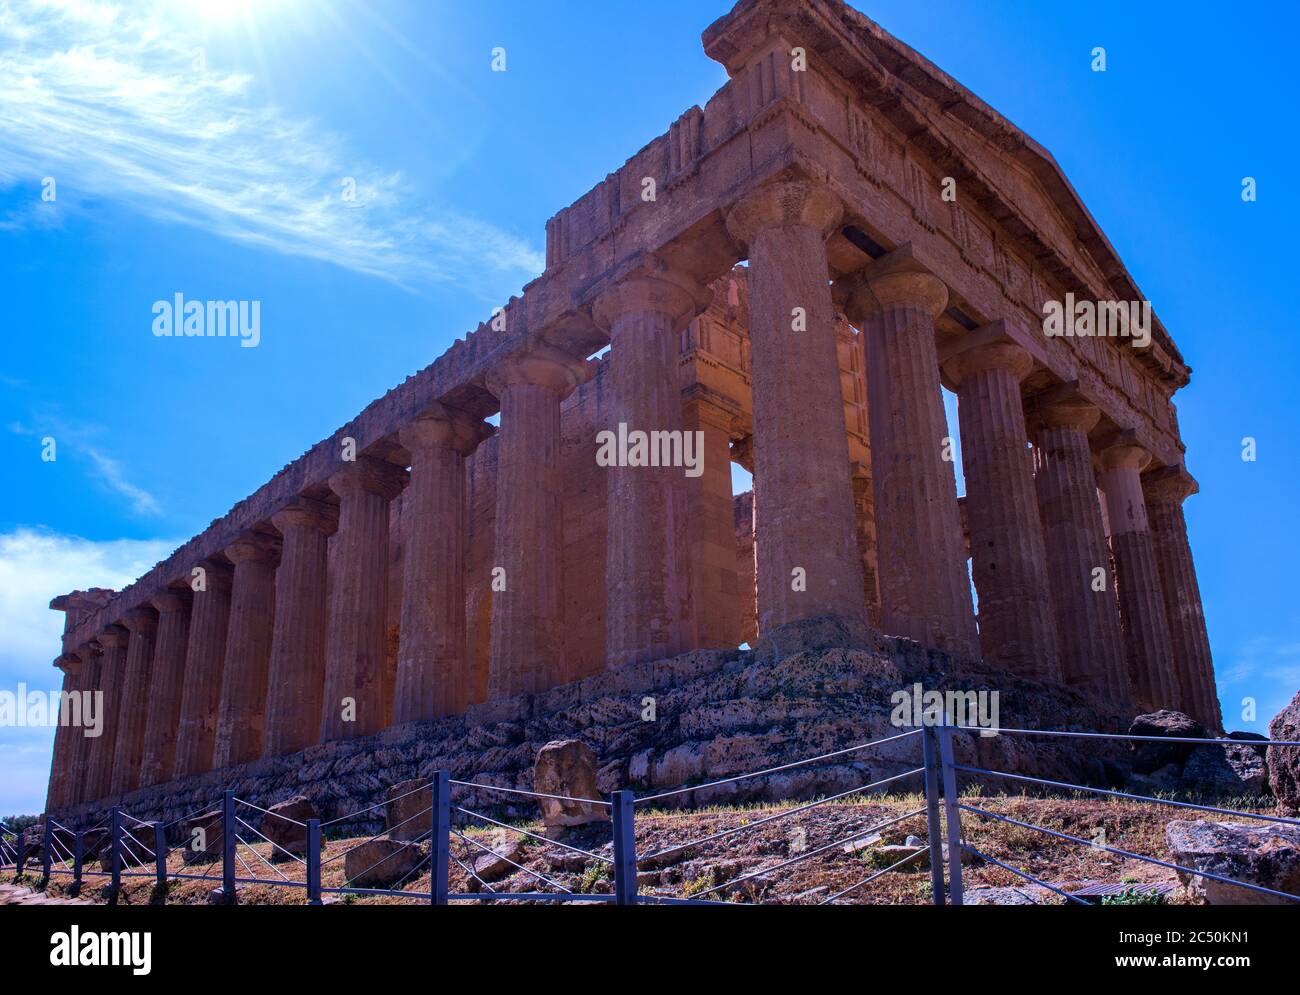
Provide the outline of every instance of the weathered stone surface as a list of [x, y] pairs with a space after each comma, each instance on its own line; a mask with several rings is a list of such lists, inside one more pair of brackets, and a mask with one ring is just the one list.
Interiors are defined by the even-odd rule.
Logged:
[[[1293, 895], [1300, 895], [1300, 828], [1286, 825], [1174, 820], [1166, 826], [1166, 838], [1173, 862], [1189, 868]], [[1296, 904], [1286, 898], [1180, 871], [1179, 877], [1193, 895], [1212, 905]]]
[[1195, 748], [1184, 765], [1181, 776], [1183, 788], [1227, 796], [1264, 795], [1268, 793], [1267, 767], [1255, 748], [1245, 744], [1219, 746], [1206, 744]]
[[[1207, 738], [1207, 732], [1200, 723], [1183, 713], [1166, 709], [1162, 709], [1155, 712], [1137, 715], [1128, 729], [1128, 735], [1139, 736], [1189, 738]], [[1172, 763], [1182, 765], [1196, 748], [1196, 744], [1171, 742], [1165, 743], [1139, 741], [1134, 743], [1134, 754], [1133, 767], [1138, 773], [1149, 774]]]
[[[1300, 815], [1300, 746], [1268, 746], [1267, 751], [1267, 763], [1271, 788], [1281, 810], [1290, 815]], [[1291, 702], [1270, 721], [1269, 736], [1271, 740], [1289, 742], [1300, 742], [1300, 691]]]
[[485, 882], [493, 882], [509, 874], [517, 869], [515, 865], [523, 862], [525, 846], [523, 838], [511, 835], [500, 834], [487, 843], [492, 852], [477, 850], [473, 862], [474, 873]]
[[[973, 888], [964, 893], [964, 902], [968, 905], [1035, 905], [1044, 904], [1041, 898], [1036, 898], [1030, 889], [1016, 887]], [[1034, 889], [1042, 894], [1041, 889]]]
[[299, 795], [268, 807], [269, 814], [263, 816], [259, 830], [266, 838], [276, 844], [279, 849], [272, 847], [272, 860], [284, 860], [291, 859], [282, 851], [301, 856], [307, 852], [307, 821], [318, 817], [315, 808], [306, 796]]
[[181, 836], [178, 846], [182, 851], [182, 859], [185, 864], [204, 863], [222, 860], [223, 816], [220, 810], [208, 812], [181, 823]]
[[[597, 786], [595, 753], [586, 744], [576, 740], [560, 740], [547, 743], [538, 753], [534, 770], [533, 789], [539, 793], [563, 796], [575, 799], [601, 799], [601, 794]], [[549, 828], [575, 826], [609, 820], [609, 809], [605, 806], [542, 797], [539, 801], [542, 810], [543, 822]]]
[[419, 844], [381, 838], [359, 844], [347, 853], [344, 859], [345, 878], [350, 886], [357, 887], [383, 888], [395, 885], [413, 871], [425, 856]]
[[432, 830], [432, 790], [427, 780], [413, 779], [397, 783], [388, 790], [385, 802], [385, 820], [388, 837], [393, 840], [414, 840]]

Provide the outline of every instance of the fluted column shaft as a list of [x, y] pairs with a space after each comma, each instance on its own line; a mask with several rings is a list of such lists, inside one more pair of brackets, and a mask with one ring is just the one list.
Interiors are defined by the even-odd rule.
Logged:
[[253, 760], [260, 756], [275, 608], [275, 553], [261, 537], [248, 537], [237, 540], [223, 551], [234, 564], [230, 614], [213, 751], [213, 767], [217, 769]]
[[145, 726], [148, 712], [152, 669], [159, 615], [151, 608], [136, 608], [127, 613], [124, 623], [130, 633], [127, 651], [125, 673], [118, 710], [118, 727], [114, 750], [113, 771], [109, 793], [118, 794], [132, 791], [140, 786]]
[[112, 780], [120, 711], [127, 663], [128, 632], [123, 626], [111, 625], [97, 637], [101, 648], [99, 679], [103, 712], [103, 732], [91, 746], [87, 758], [87, 799], [97, 800], [108, 796], [112, 788]]
[[1169, 625], [1174, 662], [1179, 681], [1181, 709], [1212, 730], [1223, 730], [1222, 721], [1204, 613], [1182, 503], [1195, 487], [1189, 476], [1180, 471], [1143, 482], [1154, 548]]
[[488, 385], [501, 404], [496, 493], [495, 539], [488, 690], [489, 700], [545, 690], [563, 678], [562, 596], [563, 592], [563, 484], [560, 474], [560, 403], [587, 374], [585, 363], [559, 352], [540, 351], [505, 362], [489, 376]]
[[441, 718], [461, 712], [472, 702], [476, 691], [467, 653], [465, 564], [468, 524], [464, 457], [487, 433], [483, 424], [438, 405], [401, 430], [398, 437], [411, 456], [411, 480], [403, 496], [403, 577], [399, 651], [393, 703], [393, 723]]
[[685, 526], [689, 546], [688, 565], [690, 582], [689, 615], [691, 627], [690, 648], [734, 648], [742, 642], [741, 622], [744, 611], [737, 573], [737, 545], [729, 443], [734, 409], [720, 398], [710, 398], [702, 389], [688, 398], [683, 414], [685, 431], [699, 433], [703, 440], [703, 473], [685, 481], [687, 510]]
[[1062, 672], [1066, 683], [1121, 704], [1129, 704], [1133, 698], [1113, 584], [1088, 435], [1100, 416], [1098, 409], [1084, 404], [1052, 406], [1040, 413], [1040, 423], [1035, 436], [1035, 487], [1044, 536], [1050, 589], [1052, 594]]
[[[617, 463], [603, 468], [607, 474], [606, 661], [608, 668], [673, 656], [687, 647], [689, 578], [683, 575], [687, 478], [683, 465], [622, 465]], [[683, 426], [679, 368], [680, 334], [702, 304], [702, 291], [677, 274], [662, 272], [627, 279], [599, 297], [593, 310], [595, 320], [609, 331], [611, 342], [608, 430], [621, 439], [635, 432], [680, 434]]]
[[770, 643], [782, 626], [824, 616], [839, 621], [851, 632], [866, 630], [865, 598], [840, 381], [835, 319], [829, 284], [825, 239], [839, 222], [842, 208], [836, 196], [817, 184], [797, 181], [767, 185], [737, 204], [726, 220], [732, 235], [748, 246], [755, 475], [761, 483], [762, 497], [755, 505], [756, 531], [763, 537], [756, 545], [760, 644]]
[[1046, 555], [1034, 487], [1032, 464], [1019, 384], [1032, 369], [1032, 359], [1023, 349], [1008, 342], [976, 348], [951, 360], [944, 368], [957, 386], [973, 582], [978, 596], [978, 627], [982, 657], [1025, 676], [1048, 681], [1060, 681], [1056, 626], [1047, 575]]
[[170, 593], [154, 598], [151, 605], [160, 613], [146, 721], [141, 776], [141, 787], [172, 780], [175, 770], [176, 749], [190, 620], [190, 602], [187, 596]]
[[[96, 645], [88, 642], [76, 651], [81, 663], [77, 678], [77, 690], [82, 696], [83, 727], [74, 729], [69, 754], [69, 777], [63, 805], [73, 805], [92, 800], [89, 794], [95, 744], [101, 741], [105, 728], [104, 700], [101, 694], [97, 697], [100, 687], [100, 659]], [[86, 734], [93, 730], [89, 710], [95, 710], [100, 736], [95, 738]]]
[[283, 540], [280, 564], [275, 574], [275, 613], [271, 645], [262, 756], [271, 757], [297, 752], [318, 742], [325, 671], [327, 608], [328, 535], [336, 529], [336, 511], [327, 504], [305, 498], [272, 516], [272, 524], [280, 531]]
[[183, 680], [182, 698], [174, 774], [179, 777], [212, 770], [213, 749], [221, 691], [231, 605], [232, 571], [228, 565], [211, 561], [200, 564], [204, 572], [203, 588], [194, 590]]
[[399, 468], [375, 457], [364, 456], [342, 465], [330, 479], [330, 487], [340, 498], [339, 526], [330, 551], [329, 592], [325, 680], [322, 703], [320, 740], [324, 741], [352, 738], [377, 732], [388, 724], [394, 684], [387, 663], [386, 628], [388, 591], [389, 505], [405, 485], [406, 473]]
[[1150, 456], [1138, 446], [1120, 444], [1102, 452], [1100, 485], [1105, 495], [1120, 612], [1130, 673], [1138, 705], [1146, 709], [1178, 708], [1179, 696], [1169, 625], [1139, 473]]
[[63, 654], [54, 663], [63, 673], [59, 711], [49, 717], [55, 726], [50, 775], [47, 791], [46, 812], [65, 806], [70, 793], [70, 783], [76, 748], [75, 738], [81, 733], [77, 727], [65, 724], [61, 721], [62, 700], [79, 694], [81, 663], [77, 657]]
[[923, 645], [977, 658], [979, 651], [953, 466], [944, 459], [946, 429], [933, 322], [947, 303], [947, 287], [931, 274], [919, 271], [892, 271], [869, 277], [852, 301], [852, 308], [860, 314], [866, 342], [872, 471], [875, 497], [882, 629], [889, 634], [913, 638]]

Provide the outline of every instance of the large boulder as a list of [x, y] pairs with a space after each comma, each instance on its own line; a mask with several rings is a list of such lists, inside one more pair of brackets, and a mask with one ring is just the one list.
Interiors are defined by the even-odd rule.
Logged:
[[1225, 746], [1203, 745], [1195, 748], [1185, 763], [1181, 778], [1181, 786], [1188, 790], [1221, 796], [1262, 796], [1268, 793], [1267, 768], [1255, 747], [1245, 743], [1233, 743]]
[[393, 840], [415, 840], [432, 831], [432, 790], [428, 780], [412, 779], [394, 784], [385, 795], [385, 818], [388, 837]]
[[[1187, 714], [1172, 710], [1163, 709], [1156, 712], [1138, 715], [1133, 721], [1127, 733], [1134, 736], [1196, 738], [1207, 738], [1207, 729]], [[1150, 774], [1170, 764], [1183, 765], [1197, 744], [1138, 741], [1134, 745], [1133, 770], [1140, 774]]]
[[[601, 799], [597, 784], [597, 767], [594, 752], [585, 744], [576, 740], [558, 740], [549, 742], [538, 752], [534, 772], [534, 790], [539, 793], [577, 799]], [[554, 798], [543, 798], [539, 800], [544, 823], [548, 832], [563, 828], [610, 820], [609, 809], [603, 805], [561, 800]]]
[[[1300, 895], [1300, 827], [1284, 825], [1175, 820], [1166, 825], [1166, 838], [1173, 862], [1192, 869], [1295, 895]], [[1192, 895], [1212, 905], [1298, 904], [1287, 899], [1181, 871], [1178, 875]]]
[[424, 855], [420, 846], [409, 842], [380, 838], [361, 843], [347, 852], [344, 861], [344, 871], [348, 886], [367, 888], [385, 888], [396, 884], [413, 872], [423, 859]]
[[[1300, 814], [1300, 747], [1290, 746], [1268, 746], [1267, 751], [1267, 763], [1270, 785], [1281, 811], [1290, 815]], [[1269, 727], [1270, 739], [1294, 742], [1300, 742], [1300, 691], [1295, 697], [1271, 722]]]
[[487, 844], [489, 850], [474, 849], [473, 866], [474, 872], [482, 881], [493, 882], [517, 870], [515, 865], [522, 864], [526, 855], [524, 838], [511, 834], [499, 834]]
[[[307, 821], [318, 817], [310, 799], [300, 795], [271, 806], [263, 817], [259, 830], [264, 837], [277, 845], [271, 848], [271, 861], [290, 860], [289, 855], [304, 856], [307, 851]], [[256, 842], [256, 834], [251, 834], [250, 842]]]
[[191, 818], [181, 823], [181, 837], [178, 847], [181, 851], [184, 864], [208, 863], [221, 860], [223, 851], [223, 814], [221, 810], [214, 810]]

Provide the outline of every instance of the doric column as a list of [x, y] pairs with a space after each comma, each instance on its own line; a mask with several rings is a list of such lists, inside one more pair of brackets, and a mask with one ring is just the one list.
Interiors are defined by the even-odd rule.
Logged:
[[411, 478], [402, 500], [403, 570], [400, 636], [392, 713], [394, 724], [458, 714], [474, 699], [473, 679], [467, 654], [465, 565], [468, 525], [464, 458], [491, 432], [490, 426], [437, 403], [399, 432], [399, 440], [411, 455]]
[[264, 537], [249, 535], [236, 540], [222, 551], [234, 565], [229, 625], [214, 743], [212, 767], [218, 769], [260, 757], [265, 702], [267, 693], [271, 641], [275, 609], [275, 548]]
[[339, 526], [331, 548], [325, 679], [321, 717], [321, 741], [352, 738], [376, 732], [387, 726], [393, 687], [387, 664], [386, 633], [389, 542], [389, 502], [401, 492], [407, 476], [403, 469], [372, 456], [364, 456], [342, 464], [329, 480], [330, 487], [340, 498]]
[[324, 681], [327, 612], [326, 589], [328, 537], [337, 528], [337, 512], [329, 503], [301, 497], [296, 502], [273, 515], [271, 521], [282, 537], [281, 561], [275, 575], [275, 613], [271, 644], [262, 756], [271, 757], [294, 753], [318, 742]]
[[52, 811], [67, 805], [71, 790], [76, 744], [75, 740], [80, 734], [80, 728], [62, 723], [62, 701], [79, 695], [79, 683], [82, 667], [80, 659], [76, 655], [62, 654], [54, 662], [54, 666], [62, 672], [60, 707], [49, 719], [56, 724], [47, 794], [46, 811]]
[[151, 603], [159, 614], [159, 622], [148, 705], [141, 776], [141, 787], [172, 780], [175, 770], [176, 746], [189, 633], [191, 600], [186, 593], [169, 592], [153, 599]]
[[[658, 453], [641, 465], [606, 466], [608, 531], [606, 570], [606, 665], [612, 669], [634, 662], [667, 658], [687, 648], [688, 577], [681, 574], [686, 530], [686, 477], [683, 465], [662, 465]], [[592, 309], [596, 323], [607, 330], [611, 338], [608, 430], [621, 440], [642, 432], [649, 441], [662, 431], [684, 442], [679, 365], [681, 332], [708, 302], [707, 294], [683, 275], [660, 269], [627, 278], [601, 295]]]
[[1133, 697], [1125, 654], [1088, 435], [1101, 416], [1098, 409], [1079, 399], [1038, 408], [1034, 451], [1036, 492], [1046, 551], [1048, 580], [1052, 594], [1062, 672], [1066, 683], [1120, 704], [1129, 705]]
[[702, 440], [702, 474], [685, 479], [687, 555], [690, 584], [689, 608], [690, 628], [689, 648], [735, 649], [743, 640], [741, 622], [744, 610], [737, 572], [737, 544], [731, 474], [730, 438], [733, 421], [741, 412], [738, 404], [696, 383], [684, 399], [683, 420], [685, 431]]
[[562, 611], [563, 487], [559, 472], [560, 430], [560, 402], [591, 374], [586, 363], [554, 349], [540, 349], [505, 360], [488, 375], [487, 385], [501, 403], [496, 492], [495, 549], [492, 570], [491, 642], [488, 681], [488, 700], [545, 690], [559, 681], [563, 662]]
[[139, 607], [128, 611], [123, 621], [130, 634], [127, 648], [125, 674], [121, 689], [110, 793], [117, 795], [135, 790], [140, 784], [145, 726], [149, 706], [151, 675], [158, 623], [158, 613], [151, 607]]
[[1033, 367], [1032, 357], [1018, 345], [1000, 341], [963, 351], [944, 364], [944, 371], [957, 390], [973, 580], [978, 598], [978, 631], [983, 658], [1025, 676], [1048, 681], [1062, 680], [1042, 530], [1036, 498], [1020, 386]]
[[101, 650], [99, 677], [103, 715], [103, 732], [90, 746], [87, 757], [87, 800], [98, 800], [108, 796], [112, 788], [112, 776], [126, 667], [129, 632], [121, 625], [110, 625], [97, 637]]
[[1179, 680], [1181, 708], [1213, 731], [1223, 728], [1203, 608], [1182, 506], [1184, 500], [1197, 490], [1194, 479], [1181, 466], [1165, 468], [1142, 478], [1156, 558], [1171, 636], [1173, 659]]
[[882, 628], [887, 633], [914, 639], [924, 645], [975, 658], [979, 652], [953, 467], [944, 457], [948, 432], [943, 409], [934, 322], [949, 298], [945, 284], [899, 249], [849, 283], [849, 318], [862, 327], [866, 340], [871, 457], [875, 499]]
[[727, 216], [728, 229], [748, 250], [755, 465], [763, 496], [756, 504], [759, 645], [781, 644], [781, 626], [826, 617], [841, 625], [850, 643], [866, 632], [864, 584], [859, 553], [837, 348], [837, 332], [828, 279], [825, 238], [840, 220], [842, 205], [830, 190], [809, 181], [771, 183], [746, 197]]
[[1169, 627], [1139, 472], [1151, 457], [1144, 449], [1125, 440], [1106, 449], [1100, 455], [1102, 471], [1099, 483], [1106, 499], [1120, 613], [1130, 673], [1139, 706], [1149, 710], [1178, 707], [1179, 693]]
[[[100, 692], [100, 664], [99, 645], [93, 641], [79, 646], [76, 654], [81, 662], [76, 687], [82, 698], [83, 727], [73, 730], [70, 752], [70, 765], [68, 785], [63, 804], [74, 805], [91, 800], [89, 793], [95, 744], [101, 741], [106, 727], [105, 702]], [[99, 736], [86, 735], [98, 725]]]
[[212, 769], [213, 749], [222, 684], [222, 677], [229, 626], [233, 572], [227, 563], [209, 560], [197, 565], [203, 571], [201, 584], [193, 583], [193, 600], [184, 674], [175, 773], [177, 777], [205, 772]]

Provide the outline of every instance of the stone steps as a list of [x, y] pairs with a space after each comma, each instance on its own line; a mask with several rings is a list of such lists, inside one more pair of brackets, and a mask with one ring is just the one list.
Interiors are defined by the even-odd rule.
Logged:
[[49, 897], [45, 892], [37, 892], [29, 887], [13, 884], [0, 884], [0, 905], [90, 905], [94, 903], [81, 899]]

